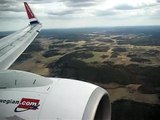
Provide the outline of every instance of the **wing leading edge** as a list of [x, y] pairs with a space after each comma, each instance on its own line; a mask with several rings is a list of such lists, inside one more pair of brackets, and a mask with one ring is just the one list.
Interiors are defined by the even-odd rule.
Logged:
[[5, 70], [9, 68], [13, 63], [24, 51], [36, 37], [41, 29], [42, 25], [41, 24], [35, 16], [29, 6], [25, 1], [24, 3], [25, 7], [29, 20], [30, 20], [30, 24], [26, 27], [12, 34], [1, 39], [0, 40], [0, 70]]

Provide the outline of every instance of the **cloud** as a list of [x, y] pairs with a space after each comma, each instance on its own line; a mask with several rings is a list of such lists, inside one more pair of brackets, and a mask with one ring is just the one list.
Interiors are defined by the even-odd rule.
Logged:
[[59, 16], [63, 16], [75, 13], [75, 11], [71, 10], [64, 10], [66, 11], [54, 12], [48, 12], [48, 15]]
[[[49, 11], [49, 12], [46, 13], [49, 15], [63, 17], [69, 15], [71, 17], [78, 17], [85, 16], [89, 15], [89, 16], [91, 15], [91, 11], [93, 11], [89, 8], [92, 6], [96, 4], [99, 0], [64, 0], [66, 1], [60, 0], [55, 1], [54, 3], [51, 3], [54, 4], [54, 6], [52, 5], [52, 7]], [[58, 7], [59, 5], [60, 7], [61, 8], [57, 8], [55, 5], [56, 3]]]
[[88, 7], [93, 6], [99, 3], [101, 0], [64, 0], [66, 1], [62, 0], [58, 0], [61, 2], [63, 2], [69, 7]]
[[106, 17], [107, 15], [107, 17], [112, 16], [114, 16], [118, 14], [117, 11], [116, 11], [113, 9], [110, 9], [106, 10], [102, 10], [96, 11], [96, 14], [95, 12], [96, 16]]
[[149, 11], [151, 11], [149, 16], [147, 16], [151, 19], [155, 19], [160, 20], [160, 4], [158, 7], [157, 5], [154, 9], [150, 10], [152, 9], [148, 9], [148, 11], [145, 11], [149, 13]]
[[135, 7], [131, 5], [127, 4], [121, 4], [114, 7], [114, 8], [118, 10], [129, 10], [138, 9], [140, 7]]
[[18, 1], [10, 0], [1, 0], [0, 3], [0, 14], [1, 18], [0, 19], [9, 18], [7, 19], [12, 18], [14, 18], [20, 15], [20, 14], [17, 13], [24, 12], [25, 11], [23, 5], [24, 4], [19, 4]]
[[40, 4], [51, 3], [57, 0], [28, 0], [27, 2], [31, 4]]
[[4, 4], [0, 4], [0, 10], [1, 12], [0, 13], [5, 11], [6, 12], [10, 11], [11, 12], [24, 12], [24, 7], [20, 5], [16, 5], [12, 4], [14, 5]]
[[134, 4], [122, 3], [115, 6], [114, 7], [115, 9], [120, 10], [130, 10], [141, 9], [145, 9], [145, 8], [157, 6], [157, 3], [142, 3], [144, 2], [138, 4]]
[[14, 3], [18, 2], [17, 1], [9, 0], [1, 0], [0, 3], [1, 4]]

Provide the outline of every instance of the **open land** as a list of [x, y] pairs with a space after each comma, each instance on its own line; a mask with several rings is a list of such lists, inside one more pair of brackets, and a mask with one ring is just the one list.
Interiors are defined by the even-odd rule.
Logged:
[[[96, 84], [106, 89], [109, 93], [113, 108], [112, 113], [113, 116], [112, 119], [115, 120], [122, 118], [122, 120], [138, 120], [136, 117], [132, 117], [129, 119], [124, 113], [130, 110], [131, 116], [136, 116], [136, 113], [144, 111], [145, 116], [143, 113], [139, 119], [152, 120], [156, 120], [160, 111], [160, 42], [160, 27], [151, 26], [147, 27], [105, 28], [101, 28], [73, 29], [43, 30], [37, 38], [17, 60], [11, 67], [11, 69], [15, 69], [27, 71], [39, 74], [45, 76], [50, 76], [76, 79]], [[120, 108], [122, 107], [121, 113], [117, 112]]]

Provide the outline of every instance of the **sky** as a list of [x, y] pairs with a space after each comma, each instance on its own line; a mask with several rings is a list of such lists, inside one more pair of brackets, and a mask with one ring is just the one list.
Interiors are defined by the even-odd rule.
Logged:
[[[43, 29], [58, 28], [68, 28], [89, 27], [94, 27], [127, 26], [160, 25], [160, 0], [25, 0], [30, 6], [36, 16], [43, 25]], [[26, 26], [29, 22], [26, 15], [25, 11], [24, 4], [23, 5], [24, 0], [0, 0], [0, 31], [6, 31], [17, 30]]]

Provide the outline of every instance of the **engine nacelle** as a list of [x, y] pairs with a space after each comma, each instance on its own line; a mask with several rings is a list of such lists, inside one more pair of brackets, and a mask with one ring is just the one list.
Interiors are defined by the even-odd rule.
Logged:
[[16, 119], [29, 120], [111, 120], [111, 109], [108, 92], [102, 88], [95, 85], [84, 82], [69, 79], [57, 78], [47, 78], [42, 76], [27, 72], [12, 70], [5, 71], [1, 71], [0, 74], [0, 120]]

